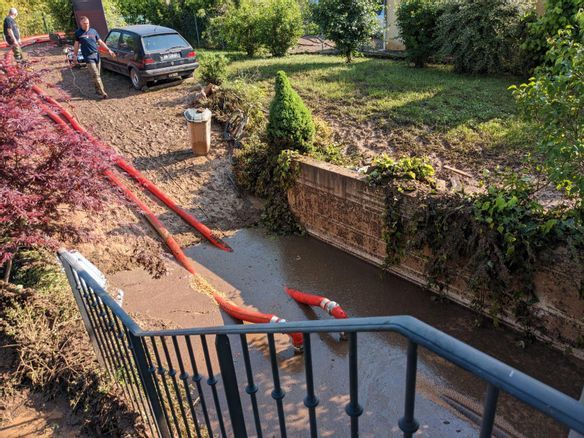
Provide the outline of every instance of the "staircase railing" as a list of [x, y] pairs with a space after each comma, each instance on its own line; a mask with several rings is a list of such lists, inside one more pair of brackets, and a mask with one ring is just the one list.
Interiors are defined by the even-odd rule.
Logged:
[[[304, 337], [304, 370], [306, 394], [304, 404], [308, 414], [307, 430], [313, 438], [318, 436], [319, 401], [313, 368], [313, 352], [312, 341], [317, 334], [343, 332], [348, 336], [349, 364], [348, 371], [349, 391], [346, 405], [347, 425], [352, 437], [358, 436], [360, 416], [365, 412], [359, 401], [358, 354], [360, 334], [375, 332], [394, 332], [407, 339], [404, 413], [398, 424], [404, 436], [410, 437], [420, 428], [415, 416], [416, 386], [418, 347], [422, 347], [482, 379], [486, 384], [486, 393], [480, 430], [480, 437], [491, 437], [499, 395], [503, 391], [577, 432], [584, 433], [584, 407], [578, 401], [438, 330], [410, 316], [377, 317], [246, 325], [237, 325], [169, 330], [143, 330], [104, 290], [102, 279], [73, 253], [60, 250], [59, 255], [99, 361], [121, 387], [130, 405], [142, 416], [150, 434], [154, 436], [226, 436], [245, 437], [249, 434], [264, 436], [266, 421], [286, 438], [288, 431], [284, 403], [285, 393], [280, 377], [281, 369], [277, 354], [276, 334], [302, 332]], [[266, 336], [271, 367], [270, 388], [276, 410], [267, 412], [258, 405], [258, 391], [257, 374], [250, 359], [250, 338]], [[234, 361], [232, 342], [236, 342], [238, 360]], [[214, 350], [210, 345], [214, 337]]]

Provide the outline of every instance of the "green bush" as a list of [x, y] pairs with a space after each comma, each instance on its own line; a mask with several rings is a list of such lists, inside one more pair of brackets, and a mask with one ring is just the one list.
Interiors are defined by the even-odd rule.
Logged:
[[269, 48], [270, 52], [273, 56], [284, 56], [288, 50], [296, 45], [303, 31], [303, 22], [301, 9], [297, 0], [268, 0], [263, 14], [263, 18], [261, 26], [263, 30], [263, 43]]
[[540, 65], [545, 59], [545, 55], [550, 47], [548, 40], [555, 37], [560, 30], [572, 25], [575, 36], [582, 35], [582, 28], [584, 25], [584, 14], [582, 11], [584, 7], [584, 2], [581, 0], [546, 0], [544, 15], [528, 24], [528, 37], [523, 44], [523, 48], [529, 54], [531, 64], [535, 66]]
[[377, 12], [380, 6], [376, 0], [320, 0], [315, 7], [315, 20], [321, 28], [326, 37], [334, 42], [338, 50], [345, 56], [348, 63], [352, 62], [352, 56], [356, 52], [358, 47], [368, 42], [371, 36], [375, 34], [378, 28], [377, 19]]
[[435, 170], [427, 157], [403, 157], [397, 160], [384, 153], [373, 159], [371, 166], [368, 172], [367, 179], [370, 185], [382, 185], [387, 184], [390, 180], [399, 179], [425, 182], [429, 184], [434, 184], [434, 180]]
[[227, 3], [221, 15], [211, 20], [209, 33], [215, 35], [214, 39], [219, 40], [228, 48], [245, 51], [249, 57], [253, 57], [263, 45], [264, 37], [264, 33], [263, 28], [265, 20], [263, 15], [267, 3], [263, 0], [241, 0], [238, 7], [232, 2]]
[[245, 128], [245, 132], [250, 135], [262, 133], [265, 133], [266, 123], [265, 110], [264, 112], [265, 93], [259, 86], [248, 83], [241, 79], [237, 79], [228, 81], [218, 90], [210, 96], [209, 105], [213, 113], [214, 118], [225, 124], [229, 124], [235, 114], [240, 114], [246, 119]]
[[[192, 44], [198, 47], [201, 45], [200, 36], [208, 30], [209, 18], [207, 11], [211, 11], [217, 6], [217, 2], [213, 0], [165, 1], [159, 0], [107, 0], [107, 2], [117, 2], [121, 13], [128, 23], [135, 24], [155, 24], [169, 27], [175, 29]], [[109, 21], [109, 17], [105, 15], [111, 28], [113, 26]], [[70, 4], [70, 0], [57, 0], [60, 1], [66, 1]]]
[[227, 79], [227, 67], [229, 60], [225, 55], [221, 54], [206, 53], [206, 54], [200, 56], [200, 69], [199, 67], [200, 76], [205, 82], [220, 85]]
[[438, 20], [437, 39], [441, 55], [453, 61], [456, 72], [481, 73], [516, 72], [522, 70], [522, 60], [518, 59], [520, 40], [521, 20], [527, 10], [527, 5], [521, 0], [455, 0], [446, 5], [444, 12]]
[[551, 181], [571, 195], [579, 199], [580, 206], [584, 207], [584, 45], [573, 28], [569, 27], [559, 32], [557, 38], [551, 42], [551, 47], [546, 56], [548, 65], [544, 65], [537, 70], [534, 78], [519, 87], [511, 87], [524, 117], [534, 123], [538, 144], [538, 149], [544, 164], [545, 169]]
[[276, 93], [270, 107], [268, 126], [267, 131], [269, 143], [281, 150], [286, 149], [291, 149], [306, 152], [311, 149], [314, 138], [315, 128], [311, 113], [297, 93], [293, 89], [286, 75], [283, 71], [279, 71], [276, 77], [276, 81], [275, 85]]
[[442, 11], [442, 2], [438, 0], [402, 0], [397, 11], [397, 22], [400, 29], [400, 35], [404, 42], [406, 47], [406, 54], [409, 60], [413, 62], [416, 67], [423, 67], [436, 50], [435, 37], [438, 19]]

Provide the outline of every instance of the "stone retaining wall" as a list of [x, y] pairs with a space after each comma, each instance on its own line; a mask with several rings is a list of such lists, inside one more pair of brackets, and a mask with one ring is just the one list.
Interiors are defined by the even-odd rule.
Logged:
[[[385, 207], [385, 196], [382, 189], [368, 186], [363, 177], [350, 170], [304, 157], [299, 160], [301, 170], [296, 184], [288, 193], [288, 199], [292, 210], [309, 234], [338, 248], [383, 268], [386, 254], [386, 245], [382, 237]], [[563, 263], [566, 259], [566, 252], [557, 249], [549, 258], [552, 262], [540, 268], [535, 277], [536, 288], [535, 293], [540, 301], [531, 307], [532, 313], [536, 318], [535, 336], [541, 340], [552, 343], [556, 348], [569, 349], [577, 356], [584, 358], [584, 301], [578, 297], [579, 279], [570, 263]], [[387, 270], [427, 288], [427, 277], [425, 273], [426, 256], [422, 252], [415, 254], [407, 254], [399, 265], [391, 266]], [[446, 287], [445, 293], [448, 298], [470, 308], [473, 296], [466, 283], [471, 274], [463, 272], [458, 279]], [[520, 323], [511, 317], [504, 317], [503, 322], [521, 331]]]

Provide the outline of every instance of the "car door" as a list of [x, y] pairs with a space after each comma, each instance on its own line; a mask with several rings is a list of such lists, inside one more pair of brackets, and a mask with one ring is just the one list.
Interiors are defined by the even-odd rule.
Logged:
[[[104, 48], [100, 46], [99, 49], [102, 67], [106, 69], [118, 72], [120, 71], [119, 65], [117, 61], [117, 56], [113, 58], [108, 53]], [[109, 49], [117, 55], [119, 50], [118, 48], [120, 37], [122, 32], [117, 30], [111, 30], [105, 40], [105, 42]]]
[[121, 35], [119, 42], [119, 49], [117, 55], [117, 60], [121, 68], [123, 73], [127, 75], [129, 74], [129, 67], [137, 61], [139, 53], [139, 38], [136, 34], [129, 32], [124, 31]]

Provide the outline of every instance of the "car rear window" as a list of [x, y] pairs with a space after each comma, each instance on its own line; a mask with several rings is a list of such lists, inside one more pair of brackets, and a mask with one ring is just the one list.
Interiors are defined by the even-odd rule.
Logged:
[[188, 43], [183, 37], [176, 33], [174, 34], [161, 34], [157, 35], [147, 36], [143, 38], [144, 46], [144, 50], [147, 52], [165, 51], [174, 48], [182, 48], [189, 47]]

